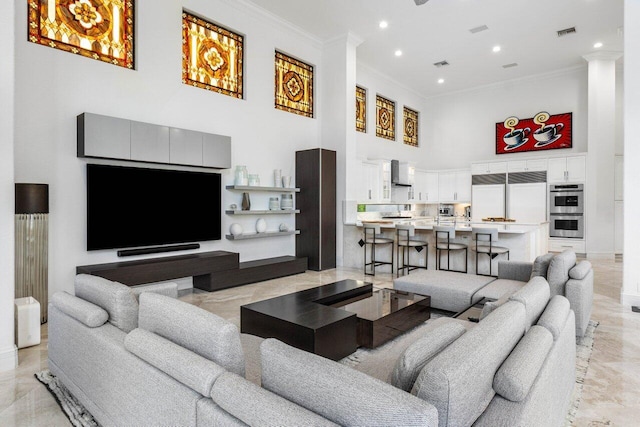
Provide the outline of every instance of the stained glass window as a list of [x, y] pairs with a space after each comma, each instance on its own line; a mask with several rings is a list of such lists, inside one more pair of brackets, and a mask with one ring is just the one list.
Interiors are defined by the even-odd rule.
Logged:
[[366, 89], [356, 86], [356, 129], [357, 131], [366, 133], [366, 118], [367, 114], [366, 107]]
[[29, 41], [127, 68], [134, 68], [134, 0], [30, 0], [28, 13], [29, 27]]
[[243, 98], [243, 36], [183, 11], [183, 51], [182, 60], [183, 64], [182, 77], [183, 83], [238, 98]]
[[395, 102], [383, 97], [379, 95], [376, 95], [376, 136], [391, 140], [395, 140]]
[[404, 116], [404, 133], [403, 140], [405, 144], [416, 147], [418, 146], [418, 121], [419, 113], [405, 106], [403, 114]]
[[313, 93], [314, 89], [313, 84], [314, 70], [312, 66], [303, 62], [276, 51], [275, 56], [275, 108], [308, 117], [313, 117]]

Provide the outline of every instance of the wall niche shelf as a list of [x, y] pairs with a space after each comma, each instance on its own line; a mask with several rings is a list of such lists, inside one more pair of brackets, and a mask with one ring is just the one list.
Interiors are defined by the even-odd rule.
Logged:
[[276, 236], [284, 236], [295, 235], [300, 234], [300, 230], [295, 230], [293, 231], [277, 231], [258, 233], [249, 233], [238, 235], [239, 236], [228, 235], [224, 236], [229, 240], [244, 240], [251, 239], [264, 238]]
[[300, 192], [300, 188], [291, 188], [277, 187], [255, 186], [247, 186], [231, 185], [227, 185], [226, 188], [227, 190], [231, 190], [247, 192], [252, 191], [280, 192]]
[[258, 214], [259, 215], [294, 214], [300, 213], [300, 210], [296, 209], [281, 209], [279, 210], [227, 210], [224, 212], [228, 215], [254, 215]]

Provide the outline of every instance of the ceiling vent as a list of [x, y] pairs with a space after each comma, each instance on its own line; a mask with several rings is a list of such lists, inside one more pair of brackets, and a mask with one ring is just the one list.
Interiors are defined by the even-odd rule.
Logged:
[[473, 34], [487, 30], [488, 30], [488, 27], [486, 25], [482, 25], [471, 29], [468, 31], [471, 32]]
[[444, 61], [437, 62], [433, 64], [435, 67], [440, 68], [445, 66], [449, 66], [450, 65], [446, 60], [442, 60]]
[[518, 63], [509, 63], [511, 64], [506, 64], [502, 66], [505, 69], [514, 67], [518, 66]]
[[576, 33], [576, 29], [575, 27], [571, 27], [561, 30], [557, 31], [557, 33], [558, 37], [562, 37], [571, 34]]

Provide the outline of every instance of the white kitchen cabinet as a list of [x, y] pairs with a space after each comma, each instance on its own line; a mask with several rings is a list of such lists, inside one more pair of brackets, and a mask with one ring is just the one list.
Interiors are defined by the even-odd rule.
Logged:
[[439, 191], [438, 187], [439, 179], [439, 173], [435, 172], [415, 171], [414, 202], [419, 203], [437, 203], [439, 199]]
[[586, 244], [584, 240], [573, 239], [565, 238], [550, 238], [548, 244], [548, 248], [549, 252], [562, 252], [566, 250], [571, 250], [579, 254], [583, 254], [586, 253]]
[[586, 160], [584, 156], [572, 156], [574, 157], [552, 158], [548, 159], [548, 174], [547, 179], [549, 183], [578, 182], [584, 182], [586, 179]]
[[172, 164], [203, 166], [203, 133], [189, 130], [174, 128], [170, 128], [170, 160]]
[[471, 203], [471, 171], [465, 171], [443, 172], [439, 174], [439, 201], [445, 203]]
[[546, 183], [522, 183], [518, 184], [509, 184], [507, 187], [507, 214], [508, 218], [514, 219], [519, 222], [539, 224], [543, 222], [547, 221], [547, 187]]
[[169, 135], [169, 127], [165, 126], [160, 126], [141, 122], [131, 121], [131, 160], [152, 162], [159, 163], [170, 163]]
[[543, 171], [547, 171], [547, 159], [533, 159], [529, 160], [509, 161], [508, 164], [508, 172], [511, 173], [524, 172]]
[[622, 201], [624, 197], [623, 196], [623, 156], [615, 156], [614, 165], [614, 200], [618, 201]]
[[490, 174], [503, 173], [507, 173], [507, 162], [487, 162], [485, 163], [473, 163], [471, 166], [471, 174], [474, 175]]
[[370, 161], [362, 162], [362, 170], [363, 185], [360, 186], [359, 195], [359, 200], [366, 202], [376, 203], [391, 202], [391, 165], [390, 161], [379, 160], [381, 161]]

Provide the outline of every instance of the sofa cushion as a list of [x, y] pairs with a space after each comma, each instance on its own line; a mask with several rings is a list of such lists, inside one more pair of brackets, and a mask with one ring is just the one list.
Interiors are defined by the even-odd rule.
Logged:
[[275, 339], [267, 339], [261, 344], [262, 378], [262, 386], [267, 389], [338, 424], [348, 426], [388, 426], [392, 425], [415, 426], [437, 426], [437, 411], [432, 405], [384, 382], [340, 364], [313, 354], [291, 347]]
[[505, 295], [510, 295], [514, 293], [523, 287], [527, 283], [521, 281], [505, 279], [497, 279], [479, 290], [476, 295], [485, 298], [494, 300], [498, 300]]
[[560, 295], [565, 295], [565, 285], [569, 278], [569, 271], [576, 265], [576, 257], [575, 252], [569, 250], [564, 251], [564, 252], [554, 255], [550, 263], [547, 274], [547, 278], [551, 291], [551, 296]]
[[213, 362], [153, 333], [137, 327], [125, 337], [124, 344], [126, 349], [151, 365], [204, 396], [209, 396], [214, 382], [226, 370]]
[[538, 321], [538, 325], [539, 325], [547, 329], [552, 334], [554, 341], [557, 340], [566, 323], [566, 319], [571, 309], [568, 299], [560, 295], [556, 295], [550, 300], [544, 312]]
[[404, 276], [400, 278], [394, 279], [394, 288], [400, 290], [425, 295], [431, 296], [431, 307], [444, 310], [456, 312], [461, 311], [478, 302], [482, 298], [474, 294], [496, 278], [448, 271], [434, 270], [420, 270], [420, 271]]
[[397, 360], [389, 383], [405, 391], [410, 392], [420, 372], [425, 364], [467, 331], [461, 324], [453, 323], [447, 323], [440, 325], [429, 331], [423, 336], [408, 347], [405, 350]]
[[537, 276], [531, 279], [527, 284], [509, 298], [512, 301], [516, 301], [522, 303], [525, 307], [527, 315], [527, 321], [526, 330], [537, 321], [548, 302], [550, 293], [549, 286], [546, 280], [543, 277]]
[[199, 399], [196, 405], [196, 427], [217, 427], [221, 426], [228, 427], [247, 427], [247, 425], [221, 408], [210, 399]]
[[250, 426], [337, 426], [334, 423], [298, 405], [254, 384], [247, 380], [235, 374], [228, 372], [220, 376], [214, 385], [211, 394], [213, 401], [228, 413]]
[[127, 333], [136, 328], [138, 324], [138, 303], [134, 295], [128, 286], [96, 276], [84, 274], [78, 274], [75, 279], [75, 292], [76, 296], [97, 305], [105, 310], [109, 315], [109, 322], [121, 330]]
[[139, 327], [157, 334], [214, 362], [228, 370], [244, 377], [245, 368], [243, 352], [237, 327], [233, 324], [222, 318], [193, 305], [162, 295], [149, 292], [145, 292], [140, 295]]
[[533, 264], [530, 278], [534, 277], [539, 276], [546, 278], [547, 276], [549, 266], [552, 259], [554, 255], [550, 253], [538, 256], [535, 260]]
[[510, 301], [498, 308], [473, 328], [464, 334], [427, 364], [420, 373], [411, 393], [434, 405], [437, 409], [440, 427], [455, 426], [469, 426], [478, 418], [495, 395], [493, 388], [493, 380], [496, 372], [524, 334], [526, 315], [524, 305]]
[[569, 271], [569, 276], [571, 279], [580, 280], [584, 279], [589, 273], [592, 269], [592, 265], [588, 260], [583, 260], [578, 263], [572, 268]]
[[178, 298], [178, 287], [177, 283], [173, 282], [167, 282], [165, 283], [159, 283], [148, 285], [143, 285], [132, 287], [130, 288], [133, 293], [138, 300], [141, 293], [146, 292], [151, 292], [168, 296], [174, 298]]
[[524, 336], [502, 365], [494, 377], [493, 386], [496, 393], [509, 400], [515, 402], [520, 402], [524, 400], [535, 380], [553, 344], [553, 337], [548, 330], [535, 324]]
[[65, 292], [57, 292], [52, 297], [50, 303], [54, 306], [62, 311], [66, 314], [87, 326], [93, 328], [101, 326], [107, 322], [109, 315], [105, 310], [98, 306], [87, 301], [72, 295]]

